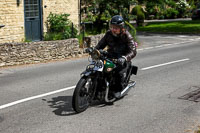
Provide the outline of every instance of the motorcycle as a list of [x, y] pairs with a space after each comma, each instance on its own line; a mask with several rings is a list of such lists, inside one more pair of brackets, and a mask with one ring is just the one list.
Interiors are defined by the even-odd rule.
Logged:
[[114, 76], [116, 68], [118, 67], [117, 59], [113, 59], [108, 57], [108, 53], [105, 51], [96, 49], [91, 47], [86, 49], [86, 53], [90, 53], [88, 54], [90, 55], [88, 59], [90, 63], [87, 67], [85, 71], [81, 73], [81, 77], [76, 86], [73, 95], [72, 102], [72, 106], [75, 112], [79, 113], [84, 111], [91, 105], [93, 101], [97, 100], [108, 104], [113, 102], [124, 97], [129, 91], [130, 89], [136, 85], [136, 81], [131, 81], [130, 78], [132, 74], [136, 75], [137, 73], [138, 67], [133, 65], [132, 66], [131, 62], [126, 73], [126, 75], [124, 83], [125, 86], [123, 90], [119, 93], [118, 92], [118, 96], [114, 95], [114, 89], [111, 87], [115, 85], [116, 77]]

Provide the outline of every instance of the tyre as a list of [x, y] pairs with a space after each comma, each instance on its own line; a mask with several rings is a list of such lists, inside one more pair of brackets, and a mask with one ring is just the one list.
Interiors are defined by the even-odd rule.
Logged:
[[72, 102], [72, 106], [75, 112], [79, 113], [85, 111], [89, 106], [91, 99], [91, 91], [92, 83], [91, 78], [86, 77], [82, 77], [77, 84], [73, 94]]

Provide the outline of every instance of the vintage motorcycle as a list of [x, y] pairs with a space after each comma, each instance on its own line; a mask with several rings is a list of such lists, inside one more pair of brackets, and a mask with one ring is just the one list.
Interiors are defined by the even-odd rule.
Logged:
[[126, 87], [122, 90], [118, 96], [113, 95], [114, 93], [112, 86], [115, 84], [116, 77], [114, 76], [115, 72], [115, 70], [118, 66], [117, 59], [113, 59], [108, 57], [108, 53], [105, 51], [96, 49], [91, 47], [86, 49], [86, 52], [89, 53], [90, 57], [88, 59], [90, 63], [87, 67], [85, 71], [81, 73], [81, 77], [75, 88], [73, 95], [72, 102], [72, 106], [75, 112], [79, 113], [84, 111], [91, 105], [93, 101], [97, 100], [106, 103], [112, 103], [118, 99], [119, 99], [123, 97], [128, 93], [131, 88], [135, 86], [136, 82], [135, 81], [131, 81], [130, 78], [132, 74], [136, 75], [137, 73], [138, 67], [135, 66], [130, 63], [126, 74], [125, 83], [124, 83]]

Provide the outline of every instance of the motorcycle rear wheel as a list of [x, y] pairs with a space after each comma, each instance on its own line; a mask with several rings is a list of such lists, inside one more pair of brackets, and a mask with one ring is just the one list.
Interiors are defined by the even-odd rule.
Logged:
[[73, 94], [72, 102], [72, 106], [75, 112], [80, 113], [84, 111], [89, 107], [91, 98], [89, 97], [91, 97], [90, 94], [90, 88], [89, 88], [91, 84], [89, 83], [89, 79], [91, 78], [86, 77], [82, 77], [77, 84]]

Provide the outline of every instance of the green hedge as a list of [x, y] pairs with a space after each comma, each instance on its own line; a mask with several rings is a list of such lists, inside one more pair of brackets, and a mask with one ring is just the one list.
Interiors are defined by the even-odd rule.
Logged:
[[50, 13], [47, 19], [46, 26], [47, 24], [47, 30], [48, 30], [46, 34], [45, 32], [44, 39], [45, 40], [61, 40], [71, 38], [73, 38], [77, 36], [78, 31], [73, 24], [68, 18], [70, 15], [68, 14], [58, 14]]

